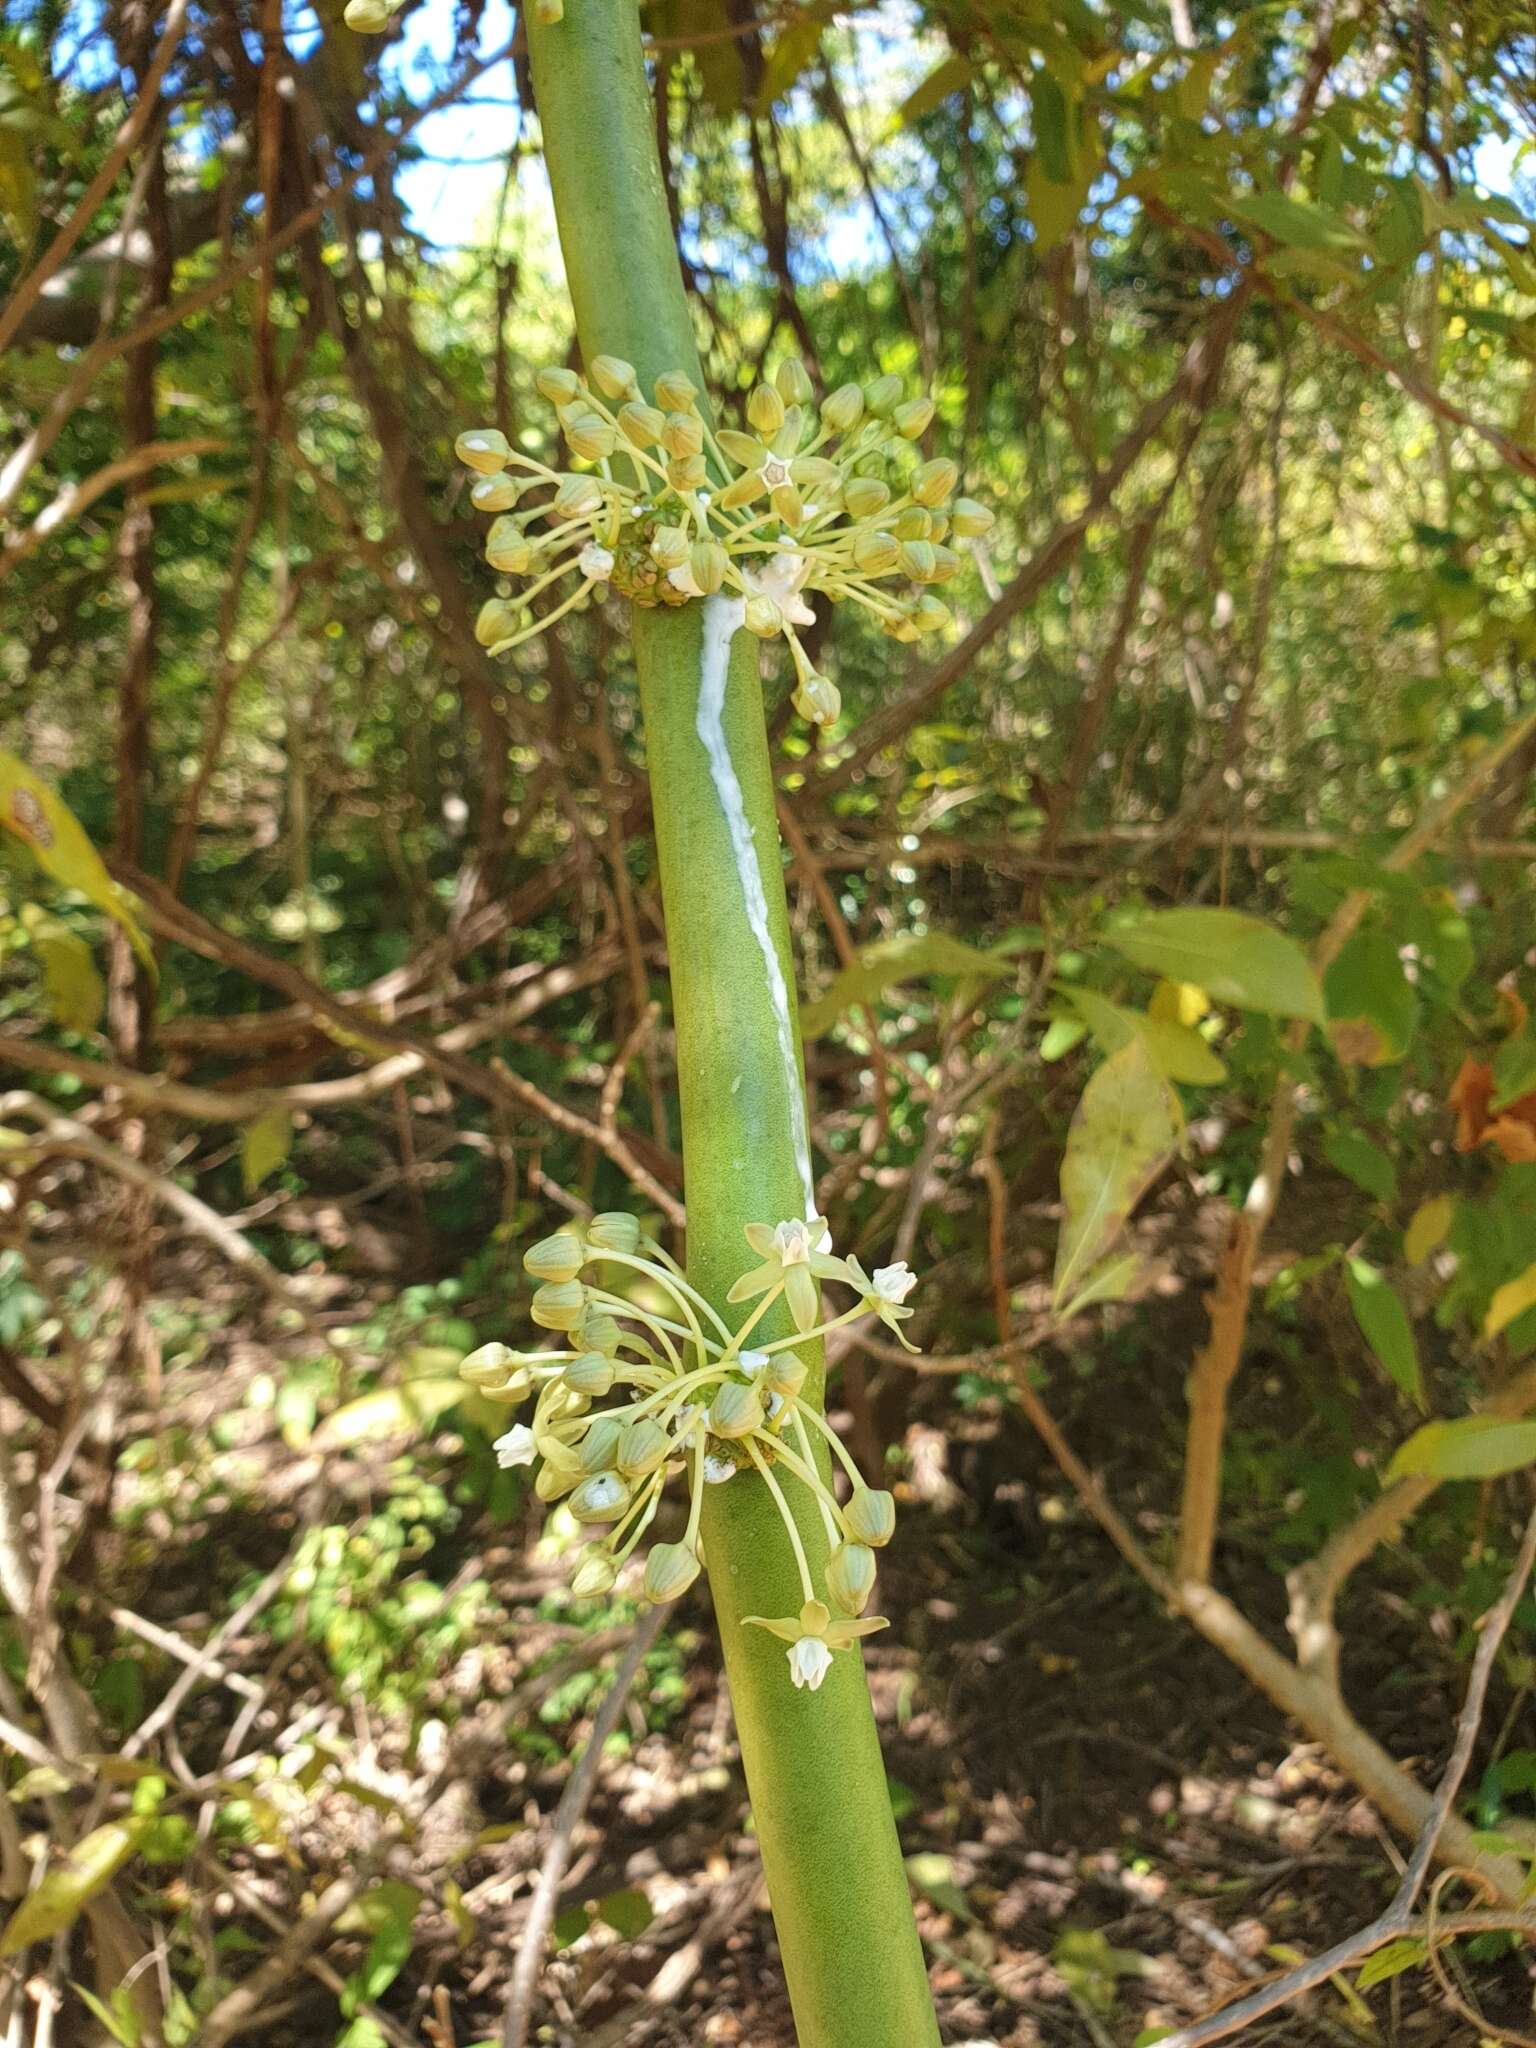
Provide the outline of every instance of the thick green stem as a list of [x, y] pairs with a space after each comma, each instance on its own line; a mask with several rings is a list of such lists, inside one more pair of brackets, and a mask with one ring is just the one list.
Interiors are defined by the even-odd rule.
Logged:
[[[748, 1262], [744, 1225], [806, 1214], [808, 1166], [793, 970], [756, 647], [726, 599], [634, 613], [633, 627], [669, 938], [680, 1082], [691, 1280], [717, 1307]], [[818, 1692], [795, 1690], [782, 1643], [743, 1618], [796, 1614], [803, 1597], [790, 1543], [767, 1488], [754, 1472], [710, 1489], [702, 1527], [742, 1751], [800, 2041], [810, 2048], [933, 2048], [938, 2038], [862, 1665], [856, 1650], [839, 1652]], [[528, 27], [536, 95], [581, 348], [631, 360], [645, 388], [668, 369], [702, 381], [652, 135], [635, 0], [569, 0], [565, 21]], [[824, 1524], [807, 1489], [787, 1486], [817, 1584], [828, 1550]], [[807, 1346], [806, 1400], [821, 1400], [820, 1345]], [[770, 1339], [790, 1331], [782, 1305], [758, 1327]]]

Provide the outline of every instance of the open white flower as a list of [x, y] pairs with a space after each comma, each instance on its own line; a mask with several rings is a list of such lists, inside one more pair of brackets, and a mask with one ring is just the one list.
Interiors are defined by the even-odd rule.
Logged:
[[874, 1270], [871, 1276], [873, 1294], [883, 1301], [898, 1304], [904, 1301], [917, 1283], [917, 1278], [904, 1260]]
[[577, 566], [582, 576], [590, 581], [598, 583], [605, 582], [611, 577], [615, 564], [615, 554], [595, 541], [587, 543], [578, 557]]
[[802, 1637], [789, 1648], [788, 1657], [792, 1679], [797, 1688], [817, 1690], [832, 1665], [832, 1655], [825, 1642], [815, 1637]]
[[760, 1626], [789, 1644], [788, 1659], [795, 1687], [816, 1691], [832, 1665], [832, 1652], [849, 1647], [855, 1641], [890, 1625], [884, 1617], [834, 1618], [828, 1607], [817, 1599], [807, 1599], [797, 1616], [781, 1618], [744, 1617], [744, 1625]]
[[498, 1464], [503, 1469], [532, 1464], [536, 1453], [536, 1442], [533, 1430], [525, 1425], [517, 1423], [494, 1443]]
[[813, 567], [812, 558], [796, 549], [779, 549], [757, 570], [741, 564], [739, 571], [742, 582], [754, 593], [773, 600], [789, 624], [807, 626], [815, 624], [815, 613], [801, 594]]

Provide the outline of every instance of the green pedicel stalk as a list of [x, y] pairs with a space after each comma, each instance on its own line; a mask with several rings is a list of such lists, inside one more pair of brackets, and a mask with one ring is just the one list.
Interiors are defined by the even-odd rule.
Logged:
[[[629, 595], [669, 938], [690, 1227], [687, 1279], [626, 1215], [598, 1216], [530, 1249], [535, 1319], [575, 1348], [523, 1355], [487, 1345], [464, 1370], [494, 1400], [537, 1403], [497, 1444], [503, 1463], [540, 1462], [536, 1491], [610, 1533], [577, 1563], [573, 1588], [600, 1594], [643, 1538], [669, 1473], [682, 1470], [691, 1496], [684, 1540], [650, 1547], [645, 1592], [668, 1600], [690, 1585], [706, 1552], [753, 1809], [800, 2040], [808, 2048], [936, 2048], [938, 2037], [863, 1670], [851, 1647], [884, 1621], [863, 1615], [894, 1519], [891, 1496], [867, 1489], [821, 1416], [824, 1330], [866, 1313], [900, 1338], [911, 1274], [833, 1257], [814, 1203], [788, 925], [755, 637], [784, 640], [797, 669], [796, 709], [819, 724], [837, 717], [837, 691], [813, 670], [795, 633], [811, 591], [865, 605], [898, 640], [942, 626], [948, 612], [930, 590], [962, 566], [946, 539], [986, 531], [991, 515], [953, 493], [954, 464], [922, 462], [893, 487], [880, 479], [893, 454], [905, 461], [934, 412], [889, 378], [840, 389], [815, 412], [804, 366], [792, 362], [748, 401], [749, 433], [713, 427], [696, 401], [702, 380], [655, 151], [635, 0], [543, 0], [526, 24], [545, 149], [587, 377], [539, 372], [581, 473], [553, 471], [486, 430], [460, 437], [478, 508], [495, 515], [486, 552], [493, 569], [529, 580], [518, 601], [488, 601], [478, 631], [493, 652], [513, 646], [607, 585]], [[648, 1273], [673, 1306], [643, 1311], [597, 1284], [603, 1262]], [[820, 1282], [853, 1288], [859, 1307], [822, 1319]], [[578, 587], [539, 619], [527, 599], [574, 572]], [[827, 1479], [835, 1453], [855, 1484], [841, 1506]], [[751, 1348], [721, 1318], [728, 1304], [757, 1301], [739, 1325]], [[743, 1236], [764, 1263], [743, 1274]], [[592, 1400], [614, 1390], [622, 1405], [593, 1413]]]

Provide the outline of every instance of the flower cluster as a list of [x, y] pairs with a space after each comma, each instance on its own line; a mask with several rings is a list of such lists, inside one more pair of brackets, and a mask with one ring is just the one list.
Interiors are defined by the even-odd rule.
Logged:
[[[743, 625], [766, 640], [784, 636], [796, 666], [795, 706], [812, 723], [832, 724], [840, 709], [836, 687], [814, 668], [795, 630], [812, 623], [811, 595], [861, 604], [898, 640], [910, 641], [949, 622], [950, 611], [935, 592], [964, 566], [951, 541], [986, 534], [994, 516], [977, 501], [955, 496], [959, 470], [947, 457], [921, 461], [916, 446], [935, 414], [930, 398], [908, 398], [895, 374], [841, 386], [816, 405], [810, 377], [799, 359], [789, 358], [747, 398], [745, 430], [711, 427], [692, 382], [678, 372], [659, 376], [647, 403], [629, 362], [600, 354], [585, 380], [567, 367], [542, 368], [534, 381], [555, 410], [576, 468], [561, 472], [515, 449], [495, 428], [461, 434], [456, 452], [477, 477], [470, 496], [477, 508], [494, 516], [484, 552], [493, 569], [528, 581], [515, 601], [489, 600], [479, 615], [477, 637], [496, 654], [538, 633], [607, 585], [641, 605], [677, 605], [724, 590], [744, 605]], [[577, 587], [543, 618], [531, 612], [532, 600], [575, 572]]]
[[[903, 1262], [866, 1274], [856, 1259], [835, 1257], [821, 1219], [750, 1226], [745, 1234], [760, 1263], [735, 1282], [728, 1299], [756, 1304], [735, 1334], [632, 1215], [616, 1211], [568, 1225], [529, 1249], [523, 1264], [539, 1283], [531, 1303], [534, 1322], [564, 1339], [564, 1347], [519, 1354], [500, 1342], [482, 1346], [463, 1361], [460, 1373], [492, 1402], [517, 1408], [533, 1398], [531, 1420], [513, 1424], [494, 1445], [502, 1467], [537, 1464], [535, 1491], [544, 1502], [565, 1501], [578, 1522], [607, 1532], [579, 1553], [571, 1587], [582, 1598], [606, 1593], [647, 1535], [669, 1478], [684, 1474], [690, 1505], [682, 1539], [649, 1546], [642, 1591], [653, 1603], [674, 1600], [692, 1584], [702, 1565], [701, 1516], [705, 1488], [755, 1470], [783, 1520], [804, 1598], [797, 1615], [751, 1620], [786, 1641], [794, 1685], [816, 1690], [830, 1667], [832, 1653], [887, 1624], [865, 1613], [875, 1581], [875, 1552], [894, 1531], [894, 1498], [868, 1486], [818, 1407], [800, 1398], [807, 1370], [795, 1347], [865, 1316], [876, 1316], [911, 1350], [900, 1326], [913, 1312], [902, 1305], [916, 1280]], [[802, 1486], [814, 1500], [831, 1548], [819, 1590], [785, 1490]], [[781, 1299], [797, 1334], [753, 1346], [748, 1341]], [[602, 1286], [596, 1272], [603, 1266], [641, 1275], [648, 1284], [638, 1300]], [[856, 1305], [822, 1321], [820, 1282], [835, 1281], [853, 1290]], [[817, 1463], [821, 1438], [847, 1474], [851, 1491], [841, 1504]]]

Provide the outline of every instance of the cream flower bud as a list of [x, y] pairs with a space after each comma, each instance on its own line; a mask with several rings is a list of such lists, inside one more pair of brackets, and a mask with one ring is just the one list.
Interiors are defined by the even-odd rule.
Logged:
[[551, 511], [561, 520], [587, 517], [601, 509], [604, 499], [602, 488], [597, 480], [589, 476], [564, 475], [551, 503]]
[[669, 455], [680, 460], [700, 455], [703, 448], [703, 425], [697, 415], [676, 411], [664, 416], [659, 438]]
[[798, 1395], [808, 1375], [808, 1369], [803, 1359], [790, 1349], [771, 1354], [770, 1363], [762, 1374], [761, 1383], [766, 1390], [777, 1392], [789, 1397]]
[[639, 1244], [640, 1232], [639, 1219], [628, 1211], [615, 1211], [596, 1214], [586, 1227], [588, 1245], [610, 1252], [633, 1256]]
[[995, 523], [995, 516], [988, 507], [970, 498], [959, 498], [953, 507], [953, 529], [956, 535], [963, 538], [981, 537], [988, 533]]
[[545, 1461], [541, 1466], [535, 1478], [534, 1489], [537, 1498], [548, 1505], [572, 1491], [580, 1477], [579, 1471], [569, 1471]]
[[679, 1597], [699, 1576], [701, 1565], [696, 1553], [687, 1543], [656, 1543], [648, 1555], [642, 1588], [643, 1596], [654, 1604], [663, 1604]]
[[809, 672], [801, 680], [793, 695], [793, 704], [796, 711], [810, 723], [820, 726], [828, 726], [836, 722], [841, 706], [840, 693], [827, 677], [815, 672]]
[[784, 616], [780, 607], [773, 599], [760, 595], [755, 595], [748, 599], [745, 606], [744, 623], [749, 631], [763, 638], [773, 638], [783, 630]]
[[499, 599], [489, 599], [480, 607], [475, 626], [475, 637], [482, 647], [491, 648], [516, 635], [520, 625], [520, 615], [517, 608]]
[[478, 476], [470, 491], [471, 502], [477, 511], [485, 513], [499, 513], [509, 510], [518, 502], [521, 487], [515, 478], [505, 473]]
[[803, 406], [809, 404], [815, 394], [812, 381], [802, 361], [797, 356], [789, 356], [780, 362], [774, 374], [774, 384], [778, 394], [785, 404]]
[[872, 1549], [860, 1543], [846, 1543], [837, 1547], [828, 1559], [825, 1575], [828, 1589], [836, 1606], [849, 1616], [862, 1614], [874, 1590], [876, 1574], [876, 1559]]
[[858, 520], [874, 517], [890, 502], [891, 492], [885, 481], [870, 477], [854, 477], [844, 486], [843, 503], [850, 516]]
[[513, 516], [505, 514], [496, 519], [488, 531], [483, 555], [489, 565], [500, 572], [518, 575], [525, 574], [539, 558], [539, 549], [518, 524]]
[[911, 400], [896, 407], [891, 416], [891, 422], [903, 438], [913, 442], [922, 436], [934, 417], [935, 408], [932, 399], [924, 397]]
[[607, 354], [600, 354], [593, 359], [589, 366], [590, 379], [604, 395], [616, 399], [629, 399], [638, 397], [638, 383], [634, 366], [626, 360]]
[[765, 436], [775, 435], [785, 421], [785, 404], [778, 391], [770, 385], [763, 384], [755, 388], [749, 397], [746, 410], [748, 421], [757, 432]]
[[640, 1417], [624, 1429], [618, 1444], [616, 1460], [619, 1469], [627, 1478], [638, 1478], [656, 1470], [666, 1459], [672, 1447], [670, 1437], [655, 1421], [647, 1417]]
[[936, 563], [933, 545], [925, 540], [908, 540], [902, 542], [899, 551], [899, 563], [903, 572], [917, 582], [925, 582], [932, 579]]
[[857, 426], [865, 411], [865, 395], [857, 383], [848, 383], [839, 387], [824, 400], [820, 409], [821, 419], [828, 428], [837, 433], [847, 433]]
[[518, 1363], [518, 1355], [503, 1343], [491, 1342], [479, 1347], [464, 1358], [458, 1368], [459, 1376], [474, 1386], [501, 1386]]
[[592, 1421], [581, 1441], [578, 1452], [580, 1470], [588, 1475], [613, 1468], [617, 1462], [619, 1445], [626, 1426], [614, 1416], [600, 1415]]
[[612, 1361], [597, 1352], [585, 1352], [566, 1366], [562, 1376], [565, 1384], [574, 1392], [592, 1398], [600, 1398], [611, 1390], [615, 1376]]
[[688, 565], [692, 578], [701, 594], [708, 595], [718, 591], [722, 587], [729, 560], [723, 548], [717, 542], [703, 541], [694, 544], [690, 549]]
[[343, 17], [345, 24], [357, 33], [368, 34], [381, 33], [388, 25], [395, 9], [386, 4], [386, 0], [348, 0]]
[[562, 21], [564, 14], [564, 0], [533, 0], [533, 11], [534, 19], [543, 26], [553, 26]]
[[843, 1512], [843, 1519], [854, 1541], [867, 1546], [882, 1547], [890, 1541], [895, 1528], [895, 1502], [891, 1492], [861, 1487], [852, 1495]]
[[904, 507], [894, 522], [894, 530], [899, 540], [905, 541], [930, 539], [934, 522], [932, 515], [927, 509], [916, 505]]
[[727, 1439], [744, 1438], [763, 1425], [764, 1410], [756, 1389], [736, 1381], [725, 1381], [719, 1388], [709, 1408], [708, 1429], [716, 1436]]
[[886, 532], [877, 530], [861, 534], [854, 540], [853, 553], [856, 566], [867, 575], [876, 576], [884, 574], [895, 568], [900, 558], [901, 544], [895, 536]]
[[596, 1548], [583, 1552], [572, 1575], [569, 1589], [576, 1598], [590, 1598], [599, 1597], [611, 1590], [617, 1579], [617, 1566], [614, 1559], [605, 1551]]
[[494, 429], [475, 429], [460, 434], [455, 443], [455, 451], [460, 461], [481, 475], [494, 475], [503, 469], [512, 449], [504, 434]]
[[904, 612], [894, 617], [887, 617], [882, 620], [882, 630], [890, 637], [901, 643], [907, 644], [916, 641], [920, 636], [911, 616]]
[[704, 488], [708, 481], [708, 468], [702, 453], [685, 457], [675, 458], [668, 463], [666, 472], [668, 481], [673, 490], [681, 494], [695, 492]]
[[924, 634], [942, 630], [950, 623], [952, 615], [948, 607], [940, 600], [930, 595], [925, 594], [914, 609], [912, 615], [912, 622], [919, 633]]
[[568, 404], [577, 398], [581, 390], [581, 383], [576, 373], [564, 366], [547, 366], [536, 371], [534, 379], [535, 387], [546, 400], [556, 406]]
[[629, 1486], [616, 1472], [602, 1471], [582, 1481], [571, 1494], [569, 1505], [573, 1515], [581, 1522], [610, 1522], [618, 1518], [629, 1505], [631, 1494]]
[[657, 405], [665, 411], [686, 413], [691, 410], [698, 395], [698, 390], [685, 375], [675, 372], [665, 372], [655, 380], [654, 394]]
[[546, 1283], [535, 1291], [530, 1310], [532, 1320], [540, 1327], [558, 1331], [572, 1331], [580, 1324], [586, 1309], [586, 1291], [579, 1280]]
[[578, 557], [577, 566], [580, 573], [587, 581], [595, 583], [606, 583], [611, 576], [615, 565], [615, 553], [596, 542], [589, 542], [582, 550]]
[[589, 1309], [576, 1331], [582, 1349], [597, 1351], [610, 1358], [615, 1356], [620, 1346], [622, 1335], [619, 1325], [613, 1317], [605, 1312]]
[[954, 492], [959, 476], [958, 466], [949, 458], [938, 458], [921, 465], [915, 470], [909, 484], [910, 493], [922, 505], [932, 508], [944, 503]]
[[586, 461], [599, 461], [611, 454], [616, 444], [615, 429], [596, 412], [579, 412], [564, 424], [565, 437], [574, 454]]
[[653, 560], [662, 568], [668, 570], [680, 567], [689, 560], [690, 540], [686, 530], [676, 526], [659, 526], [651, 538], [649, 551]]
[[902, 387], [901, 379], [896, 375], [887, 373], [864, 387], [863, 398], [868, 411], [877, 419], [889, 418], [899, 401]]
[[532, 1277], [541, 1281], [567, 1281], [575, 1279], [582, 1269], [585, 1256], [582, 1240], [574, 1231], [561, 1230], [536, 1242], [525, 1251], [522, 1262], [525, 1271]]
[[933, 542], [934, 564], [933, 580], [937, 582], [949, 581], [960, 572], [964, 565], [962, 557], [952, 549], [939, 543], [936, 537]]
[[617, 416], [619, 429], [630, 444], [642, 450], [660, 442], [666, 416], [658, 409], [639, 401], [633, 401], [622, 406]]

